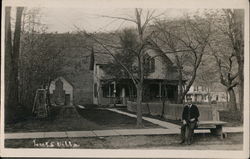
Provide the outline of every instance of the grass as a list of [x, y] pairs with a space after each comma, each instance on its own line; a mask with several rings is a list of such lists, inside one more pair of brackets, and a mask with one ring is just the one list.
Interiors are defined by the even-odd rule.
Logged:
[[[99, 125], [101, 125], [107, 127], [112, 127], [113, 129], [128, 128], [135, 128], [136, 120], [136, 118], [134, 118], [107, 110], [103, 109], [77, 109], [80, 115], [85, 119], [89, 121], [94, 122]], [[150, 122], [143, 120], [143, 128], [158, 128], [161, 127]]]
[[[131, 129], [136, 128], [136, 119], [128, 116], [112, 112], [107, 110], [95, 109], [77, 109], [77, 111], [74, 109], [70, 111], [65, 111], [65, 109], [58, 107], [52, 108], [52, 116], [48, 119], [44, 119], [28, 118], [24, 120], [14, 123], [5, 125], [5, 132], [41, 132], [64, 131], [85, 131], [98, 130], [119, 129]], [[159, 126], [143, 120], [144, 128], [155, 128]]]
[[[237, 111], [238, 112], [224, 111], [219, 111], [220, 116], [220, 120], [223, 121], [227, 122], [228, 123], [224, 126], [233, 127], [241, 126], [244, 124], [241, 121], [241, 112]], [[163, 121], [169, 122], [175, 124], [180, 125], [183, 123], [179, 120], [175, 120], [167, 119], [163, 118], [159, 115], [143, 114], [144, 117], [148, 117], [156, 119]], [[125, 108], [119, 108], [119, 110], [133, 114], [135, 114], [135, 112], [131, 112], [129, 111]]]
[[[182, 122], [179, 120], [175, 120], [163, 118], [159, 115], [144, 114], [143, 113], [143, 117], [147, 117], [160, 120], [163, 121], [169, 122], [174, 124], [181, 125], [182, 125]], [[120, 110], [128, 113], [135, 114], [137, 113], [129, 111], [125, 108], [117, 108]]]
[[[194, 142], [191, 146], [183, 145], [179, 145], [180, 139], [180, 135], [157, 135], [123, 136], [101, 137], [77, 138], [62, 138], [36, 139], [36, 143], [55, 142], [59, 142], [70, 141], [79, 145], [79, 148], [92, 149], [136, 149], [134, 148], [141, 149], [147, 149], [151, 148], [164, 149], [187, 149], [210, 150], [238, 150], [242, 149], [243, 139], [243, 133], [230, 133], [226, 139], [222, 140], [218, 137], [210, 134], [195, 134], [194, 138]], [[34, 148], [33, 139], [10, 139], [5, 141], [5, 147], [10, 148]]]

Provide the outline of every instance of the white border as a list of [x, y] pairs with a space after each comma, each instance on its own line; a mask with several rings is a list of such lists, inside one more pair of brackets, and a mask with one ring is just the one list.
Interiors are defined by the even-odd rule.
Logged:
[[164, 158], [169, 157], [182, 158], [186, 158], [190, 157], [195, 158], [248, 158], [249, 154], [249, 82], [249, 4], [248, 0], [176, 0], [125, 0], [54, 0], [3, 0], [3, 6], [11, 5], [12, 6], [55, 7], [63, 7], [72, 8], [76, 7], [89, 8], [129, 8], [139, 7], [144, 8], [245, 8], [245, 56], [244, 77], [245, 84], [244, 95], [244, 142], [243, 151], [237, 151], [193, 150], [140, 150], [130, 150], [126, 149], [112, 150], [107, 149], [103, 150], [89, 149], [4, 149], [4, 132], [3, 128], [4, 124], [3, 120], [4, 118], [3, 111], [4, 113], [4, 75], [4, 44], [4, 9], [2, 9], [2, 25], [1, 32], [2, 30], [1, 51], [2, 55], [1, 68], [1, 132], [0, 136], [1, 138], [1, 145], [0, 150], [1, 156], [10, 157], [53, 157], [51, 156], [60, 157], [113, 157], [111, 158], [120, 157], [132, 157], [155, 158]]

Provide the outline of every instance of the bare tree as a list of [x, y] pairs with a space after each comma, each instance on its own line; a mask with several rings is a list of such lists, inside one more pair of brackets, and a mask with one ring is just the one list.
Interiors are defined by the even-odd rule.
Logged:
[[227, 29], [224, 33], [230, 38], [231, 44], [232, 47], [234, 51], [233, 54], [236, 58], [237, 59], [238, 67], [239, 89], [239, 97], [240, 109], [242, 113], [243, 111], [243, 106], [244, 86], [244, 10], [236, 9], [227, 9], [226, 11], [225, 9]]
[[13, 104], [11, 102], [10, 90], [11, 84], [10, 82], [11, 68], [12, 48], [11, 28], [11, 24], [10, 20], [11, 16], [11, 7], [5, 7], [5, 121], [9, 121], [16, 115], [14, 114], [13, 113], [15, 108]]
[[[136, 88], [137, 96], [137, 126], [140, 127], [142, 126], [142, 103], [143, 89], [144, 85], [143, 85], [145, 73], [144, 68], [144, 62], [143, 62], [146, 50], [147, 50], [147, 40], [150, 35], [146, 33], [146, 31], [150, 22], [156, 17], [152, 16], [154, 15], [154, 11], [149, 11], [149, 9], [144, 16], [143, 12], [143, 10], [141, 9], [136, 8], [135, 11], [135, 17], [134, 19], [121, 17], [115, 17], [105, 16], [109, 18], [110, 18], [123, 20], [131, 22], [135, 24], [136, 26], [136, 32], [138, 43], [138, 44], [135, 49], [130, 49], [134, 54], [136, 58], [135, 63], [136, 61], [136, 66], [137, 68], [135, 72], [132, 72], [130, 68], [129, 68], [124, 64], [122, 60], [121, 60], [114, 54], [118, 54], [123, 47], [119, 46], [120, 44], [115, 45], [113, 44], [109, 44], [107, 43], [107, 39], [105, 39], [105, 42], [100, 40], [92, 34], [86, 33], [87, 37], [91, 38], [98, 45], [104, 50], [106, 54], [108, 54], [113, 57], [113, 58], [127, 73], [133, 82]], [[145, 20], [143, 20], [143, 15], [144, 17], [145, 16]]]
[[[206, 52], [206, 48], [208, 44], [209, 39], [212, 33], [211, 30], [211, 25], [212, 21], [202, 17], [196, 16], [191, 18], [187, 16], [186, 18], [178, 21], [176, 20], [167, 22], [165, 21], [159, 21], [155, 26], [156, 30], [154, 38], [150, 40], [150, 45], [151, 43], [152, 48], [163, 53], [167, 55], [170, 54], [175, 57], [175, 61], [179, 75], [179, 80], [178, 103], [182, 103], [187, 93], [195, 80], [197, 73], [199, 67], [203, 56]], [[187, 76], [191, 80], [187, 80], [186, 87], [183, 87], [184, 83], [183, 85], [185, 71]]]
[[32, 107], [36, 89], [43, 87], [48, 89], [52, 80], [63, 74], [62, 73], [61, 68], [63, 67], [64, 61], [63, 57], [64, 51], [68, 44], [68, 33], [62, 36], [58, 34], [46, 32], [46, 25], [42, 24], [40, 21], [42, 14], [38, 8], [27, 9], [26, 7], [23, 13], [22, 24], [22, 29], [21, 42], [19, 64], [19, 100], [21, 104], [26, 116], [31, 114]]
[[218, 32], [216, 35], [210, 43], [209, 46], [213, 56], [214, 56], [218, 70], [220, 83], [226, 87], [229, 94], [230, 99], [229, 100], [229, 106], [230, 110], [236, 111], [237, 110], [236, 97], [234, 89], [238, 84], [238, 80], [237, 79], [238, 75], [237, 68], [237, 63], [235, 55], [234, 56], [233, 51], [229, 46], [228, 48], [227, 42], [228, 42], [224, 35], [220, 36]]
[[6, 107], [5, 107], [7, 112], [6, 121], [14, 120], [15, 115], [18, 105], [18, 69], [20, 46], [21, 26], [22, 13], [24, 8], [22, 7], [17, 7], [16, 10], [16, 15], [15, 28], [13, 40], [13, 46], [12, 43], [11, 31], [10, 14], [11, 9], [10, 7], [6, 7], [6, 16], [5, 23], [6, 21], [5, 28], [5, 33], [6, 37], [5, 38], [6, 57], [5, 57], [7, 62], [6, 65], [6, 71], [8, 75], [5, 77], [7, 77], [6, 82], [7, 83], [6, 92], [7, 97], [6, 98]]
[[[222, 11], [216, 11], [216, 14], [212, 16], [214, 16], [216, 29], [215, 31], [217, 36], [219, 35], [223, 35], [223, 41], [218, 41], [217, 39], [217, 45], [222, 44], [218, 47], [221, 48], [218, 52], [222, 52], [224, 56], [226, 56], [227, 57], [222, 59], [218, 56], [216, 57], [218, 62], [219, 65], [220, 63], [220, 68], [223, 68], [221, 72], [226, 72], [228, 75], [224, 78], [228, 81], [227, 85], [229, 86], [231, 81], [231, 85], [234, 87], [237, 85], [239, 92], [239, 103], [241, 112], [243, 112], [243, 108], [244, 76], [244, 10], [238, 9], [226, 9]], [[237, 109], [236, 104], [233, 100], [231, 104], [235, 104], [235, 106], [230, 106], [235, 110]], [[224, 50], [226, 49], [221, 46], [227, 47], [227, 51]], [[227, 67], [225, 67], [225, 66], [225, 61], [226, 59]], [[214, 44], [211, 44], [214, 49]], [[232, 66], [229, 65], [232, 63]], [[232, 92], [232, 88], [231, 91]]]

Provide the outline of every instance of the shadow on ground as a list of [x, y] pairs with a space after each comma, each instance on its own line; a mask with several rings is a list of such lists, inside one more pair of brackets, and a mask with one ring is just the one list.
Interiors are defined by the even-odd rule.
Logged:
[[[58, 107], [53, 107], [52, 109], [50, 118], [46, 119], [37, 119], [33, 117], [27, 118], [25, 120], [19, 121], [15, 123], [5, 125], [5, 132], [9, 133], [12, 132], [38, 132], [71, 131], [86, 131], [97, 130], [120, 129], [132, 129], [136, 128], [136, 120], [135, 118], [124, 115], [106, 110], [101, 109], [97, 109], [90, 107], [91, 109], [70, 108]], [[154, 124], [147, 121], [143, 120], [144, 128], [159, 128], [160, 126]]]

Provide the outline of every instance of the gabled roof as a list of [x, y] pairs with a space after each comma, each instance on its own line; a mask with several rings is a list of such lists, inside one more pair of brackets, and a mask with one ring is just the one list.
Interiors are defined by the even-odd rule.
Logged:
[[66, 78], [68, 77], [64, 77], [60, 76], [58, 77], [51, 82], [54, 82], [60, 79], [67, 82], [67, 83], [73, 87], [75, 86], [70, 82], [70, 80]]

